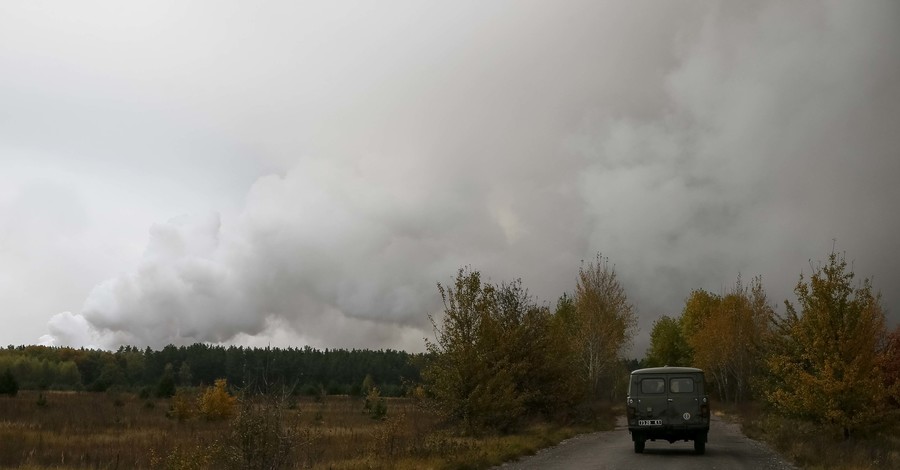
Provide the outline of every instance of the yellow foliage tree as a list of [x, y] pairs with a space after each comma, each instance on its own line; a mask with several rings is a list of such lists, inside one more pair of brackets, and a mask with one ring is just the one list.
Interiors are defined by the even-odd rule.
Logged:
[[681, 322], [685, 338], [691, 348], [694, 365], [705, 370], [714, 383], [721, 400], [739, 402], [749, 397], [751, 379], [761, 367], [765, 340], [768, 336], [774, 311], [768, 304], [760, 278], [755, 278], [749, 288], [744, 286], [739, 275], [734, 288], [723, 297], [700, 290], [693, 291], [686, 303]]
[[199, 400], [199, 409], [201, 414], [208, 420], [215, 420], [228, 419], [234, 415], [235, 409], [236, 398], [230, 395], [227, 390], [227, 384], [226, 379], [217, 379], [213, 386], [206, 388]]
[[623, 353], [630, 345], [637, 326], [637, 319], [634, 309], [617, 277], [614, 266], [610, 266], [609, 261], [598, 254], [594, 263], [589, 263], [579, 269], [574, 302], [573, 328], [574, 336], [572, 340], [581, 379], [590, 397], [599, 397], [605, 395], [611, 398], [615, 393], [616, 374], [627, 374], [627, 371], [619, 370]]
[[867, 278], [856, 289], [850, 284], [855, 274], [848, 272], [845, 258], [832, 252], [826, 265], [818, 267], [806, 283], [802, 277], [795, 289], [800, 309], [799, 314], [792, 304], [786, 301], [787, 314], [776, 322], [778, 329], [773, 345], [774, 350], [767, 360], [771, 379], [764, 398], [784, 415], [810, 420], [820, 425], [831, 426], [842, 433], [845, 439], [849, 438], [853, 429], [861, 425], [874, 422], [881, 416], [885, 392], [880, 352], [885, 336], [885, 320], [879, 294], [874, 294], [870, 282]]
[[[682, 328], [682, 334], [688, 345], [688, 355], [693, 363], [702, 368], [707, 366], [706, 361], [698, 362], [696, 356], [696, 349], [703, 349], [702, 342], [708, 328], [707, 322], [721, 302], [721, 297], [701, 289], [692, 291], [686, 302], [679, 321]], [[701, 356], [706, 355], [702, 351]]]

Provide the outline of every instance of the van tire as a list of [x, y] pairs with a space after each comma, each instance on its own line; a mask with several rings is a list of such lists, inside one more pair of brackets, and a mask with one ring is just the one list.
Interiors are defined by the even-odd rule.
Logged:
[[641, 438], [638, 438], [634, 440], [634, 452], [638, 454], [639, 454], [643, 453], [645, 446], [645, 440]]
[[695, 453], [698, 455], [704, 455], [705, 453], [705, 444], [706, 444], [705, 440], [702, 436], [698, 436], [698, 438], [694, 441], [694, 445]]

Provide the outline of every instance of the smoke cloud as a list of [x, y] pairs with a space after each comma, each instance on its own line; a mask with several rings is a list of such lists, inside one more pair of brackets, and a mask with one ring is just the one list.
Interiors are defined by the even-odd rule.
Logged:
[[[250, 187], [243, 186], [236, 210], [178, 217], [152, 226], [143, 255], [135, 267], [95, 286], [79, 311], [56, 314], [49, 322], [45, 343], [106, 346], [203, 342], [420, 349], [431, 330], [427, 315], [441, 311], [435, 283], [449, 281], [460, 266], [471, 265], [496, 282], [520, 277], [539, 301], [552, 306], [563, 292], [573, 292], [579, 264], [601, 251], [615, 266], [642, 320], [633, 355], [642, 357], [653, 320], [664, 314], [677, 315], [692, 288], [721, 292], [739, 276], [761, 275], [773, 304], [789, 298], [800, 273], [835, 247], [849, 255], [859, 276], [872, 277], [896, 323], [900, 258], [894, 205], [900, 200], [900, 55], [900, 7], [894, 2], [814, 2], [740, 4], [631, 2], [447, 4], [427, 11], [415, 2], [387, 13], [324, 7], [314, 11], [252, 12], [253, 21], [235, 25], [240, 41], [221, 33], [231, 19], [202, 21], [198, 28], [234, 47], [231, 55], [212, 55], [207, 70], [166, 83], [165, 95], [182, 119], [204, 120], [207, 134], [232, 142], [236, 152], [266, 163]], [[194, 54], [220, 50], [201, 41], [190, 45]], [[294, 28], [282, 16], [298, 19]]]

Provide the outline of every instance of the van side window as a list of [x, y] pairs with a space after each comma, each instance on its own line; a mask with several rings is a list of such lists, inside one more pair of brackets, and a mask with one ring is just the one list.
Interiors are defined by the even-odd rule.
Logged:
[[665, 393], [665, 383], [664, 379], [658, 378], [652, 378], [650, 379], [645, 379], [641, 380], [641, 392], [644, 394], [650, 394]]
[[692, 378], [672, 378], [670, 381], [670, 391], [673, 393], [690, 393], [694, 391], [693, 382]]

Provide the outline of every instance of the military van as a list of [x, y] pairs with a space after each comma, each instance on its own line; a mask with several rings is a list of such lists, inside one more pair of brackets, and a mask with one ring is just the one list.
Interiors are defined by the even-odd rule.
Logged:
[[700, 369], [687, 367], [656, 367], [635, 370], [631, 373], [626, 404], [628, 427], [632, 437], [635, 453], [640, 453], [644, 451], [646, 441], [665, 440], [671, 443], [682, 440], [694, 442], [694, 449], [697, 454], [704, 454], [708, 435], [710, 420], [709, 400], [705, 392], [704, 372]]

